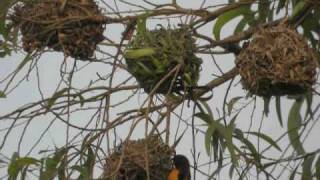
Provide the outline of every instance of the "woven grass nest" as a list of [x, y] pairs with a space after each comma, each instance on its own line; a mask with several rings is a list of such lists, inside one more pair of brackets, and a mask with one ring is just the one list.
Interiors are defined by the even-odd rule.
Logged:
[[186, 94], [186, 89], [196, 86], [199, 78], [199, 73], [202, 60], [195, 55], [196, 48], [195, 43], [189, 28], [185, 27], [175, 28], [177, 29], [164, 28], [162, 27], [154, 30], [147, 30], [143, 33], [138, 33], [130, 43], [128, 49], [125, 54], [125, 58], [128, 70], [137, 80], [140, 86], [148, 93], [152, 92], [162, 94], [173, 93]]
[[165, 180], [169, 173], [172, 166], [172, 162], [171, 160], [174, 154], [174, 150], [167, 145], [166, 145], [156, 136], [152, 136], [145, 139], [135, 140], [130, 140], [122, 144], [120, 148], [116, 149], [107, 159], [104, 171], [104, 179], [109, 180], [147, 180], [147, 168], [149, 171], [149, 175], [150, 179], [155, 180]]
[[36, 50], [41, 50], [46, 47], [51, 48], [56, 51], [64, 52], [65, 55], [85, 60], [93, 56], [97, 44], [104, 39], [103, 32], [105, 28], [102, 21], [103, 17], [99, 8], [93, 0], [67, 0], [64, 6], [63, 0], [40, 0], [38, 1], [29, 1], [18, 5], [14, 7], [14, 11], [10, 18], [12, 21], [14, 26], [19, 27], [22, 34], [23, 49], [27, 52], [32, 52]]
[[297, 95], [305, 92], [312, 87], [316, 79], [316, 74], [317, 58], [313, 49], [309, 48], [306, 40], [294, 30], [283, 23], [274, 27], [260, 28], [253, 36], [247, 47], [244, 47], [236, 59], [236, 65], [242, 78], [243, 87], [249, 91], [250, 93], [265, 97], [287, 95]]

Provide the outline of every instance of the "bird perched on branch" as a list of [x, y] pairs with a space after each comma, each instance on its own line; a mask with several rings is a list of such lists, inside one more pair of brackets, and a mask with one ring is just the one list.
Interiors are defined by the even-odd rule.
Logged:
[[190, 171], [190, 165], [188, 160], [185, 156], [181, 155], [175, 155], [173, 159], [174, 165], [174, 167], [170, 172], [167, 180], [191, 180]]

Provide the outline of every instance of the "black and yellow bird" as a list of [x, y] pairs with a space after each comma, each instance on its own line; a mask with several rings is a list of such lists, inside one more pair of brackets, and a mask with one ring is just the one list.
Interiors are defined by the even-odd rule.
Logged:
[[170, 172], [167, 180], [191, 180], [190, 169], [190, 165], [188, 160], [185, 156], [181, 155], [175, 155], [173, 159], [174, 165], [174, 167]]

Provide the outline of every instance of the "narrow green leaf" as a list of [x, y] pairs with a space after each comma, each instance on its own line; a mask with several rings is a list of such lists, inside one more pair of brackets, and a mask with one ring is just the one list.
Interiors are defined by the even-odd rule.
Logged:
[[143, 69], [142, 73], [144, 70], [145, 74], [152, 76], [153, 74], [154, 76], [154, 72], [151, 70], [144, 64], [140, 62], [138, 62], [136, 63], [140, 66], [139, 67]]
[[9, 164], [7, 172], [8, 172], [8, 179], [11, 180], [16, 180], [19, 172], [21, 169], [21, 168], [16, 162], [16, 161], [19, 157], [18, 153], [16, 152], [14, 153], [13, 154], [11, 158], [10, 163], [11, 164]]
[[232, 179], [234, 172], [235, 167], [232, 163], [229, 170], [229, 179]]
[[301, 118], [300, 111], [303, 101], [302, 99], [298, 99], [300, 100], [296, 100], [294, 104], [292, 106], [289, 113], [288, 122], [288, 134], [290, 142], [295, 151], [300, 155], [305, 153], [305, 151], [302, 144], [300, 140], [299, 130], [301, 126]]
[[34, 165], [38, 165], [40, 161], [34, 158], [30, 157], [21, 157], [23, 158], [18, 158], [16, 161], [16, 163], [20, 166]]
[[315, 156], [313, 155], [305, 157], [303, 162], [302, 165], [302, 175], [301, 179], [304, 180], [310, 180], [314, 179], [312, 177], [312, 164]]
[[242, 143], [246, 145], [246, 146], [250, 151], [256, 162], [260, 162], [260, 159], [259, 154], [254, 145], [247, 139], [243, 137], [239, 136], [237, 136], [237, 140], [238, 138]]
[[211, 109], [211, 108], [208, 104], [207, 102], [203, 101], [199, 101], [204, 107], [206, 110], [208, 114], [211, 118], [213, 121], [214, 119], [213, 113]]
[[75, 165], [76, 166], [72, 166], [71, 169], [78, 171], [80, 174], [80, 176], [76, 179], [81, 180], [86, 180], [90, 179], [90, 175], [89, 175], [87, 170], [86, 167]]
[[236, 9], [231, 10], [224, 13], [218, 17], [213, 29], [213, 33], [217, 41], [218, 40], [220, 39], [220, 34], [221, 30], [225, 24], [229, 22], [231, 20], [241, 15], [243, 15], [251, 11], [249, 6], [242, 6]]
[[67, 166], [66, 161], [66, 156], [62, 156], [64, 157], [60, 160], [60, 164], [58, 168], [58, 178], [59, 180], [63, 180], [67, 179], [66, 174], [66, 170]]
[[320, 156], [319, 156], [315, 165], [316, 169], [316, 172], [315, 177], [316, 175], [317, 180], [320, 180]]
[[237, 96], [237, 97], [232, 98], [227, 105], [228, 105], [228, 114], [230, 115], [234, 106], [236, 102], [240, 100], [242, 97], [241, 96]]
[[152, 48], [142, 48], [140, 49], [131, 49], [126, 51], [124, 55], [125, 58], [132, 59], [139, 59], [139, 58], [151, 56], [155, 54], [156, 53], [154, 49]]
[[257, 132], [246, 132], [249, 134], [254, 135], [258, 137], [263, 139], [263, 140], [267, 142], [272, 146], [274, 147], [281, 152], [282, 151], [281, 149], [275, 141], [270, 137], [265, 134]]
[[2, 91], [0, 91], [0, 98], [6, 98], [6, 96], [4, 92]]
[[210, 124], [211, 121], [212, 123], [213, 119], [209, 116], [211, 115], [207, 114], [199, 112], [199, 113], [194, 114], [194, 116], [199, 118], [208, 124]]
[[213, 133], [214, 133], [216, 128], [214, 123], [211, 123], [208, 128], [205, 134], [205, 148], [208, 155], [212, 154], [211, 153], [211, 145]]
[[57, 171], [57, 166], [59, 163], [59, 161], [57, 161], [52, 158], [48, 157], [47, 159], [46, 157], [45, 164], [45, 171], [43, 171], [42, 175], [43, 176], [39, 178], [41, 179], [45, 179], [46, 180], [53, 179], [57, 173], [58, 169]]
[[258, 17], [260, 22], [266, 22], [268, 15], [268, 13], [273, 13], [270, 8], [270, 4], [269, 0], [259, 0], [258, 5], [258, 11], [259, 17]]
[[[56, 163], [61, 161], [66, 155], [67, 157], [67, 151], [68, 153], [67, 148], [63, 147], [64, 148], [57, 149], [53, 157], [53, 159]], [[56, 166], [57, 165], [53, 166], [56, 167]]]
[[235, 28], [234, 33], [235, 34], [237, 34], [243, 31], [245, 27], [248, 23], [248, 19], [244, 18], [242, 18], [239, 22]]
[[87, 171], [87, 173], [89, 176], [93, 174], [93, 170], [95, 162], [95, 156], [94, 152], [91, 147], [92, 146], [88, 146], [87, 160], [86, 161], [83, 166]]
[[306, 109], [307, 107], [306, 111], [304, 120], [305, 119], [306, 119], [309, 114], [310, 118], [313, 118], [312, 105], [313, 100], [313, 96], [311, 91], [310, 91], [306, 93], [305, 97], [306, 101], [306, 106], [307, 104]]
[[31, 59], [32, 55], [30, 54], [31, 53], [27, 54], [23, 60], [18, 66], [16, 70], [16, 71], [20, 71], [32, 58]]
[[22, 180], [26, 180], [27, 176], [27, 174], [28, 166], [27, 166], [23, 168], [21, 174], [21, 178], [20, 179]]
[[83, 106], [85, 102], [85, 101], [84, 97], [80, 94], [79, 93], [80, 105], [82, 108]]
[[235, 126], [235, 122], [239, 114], [239, 112], [233, 117], [232, 118], [230, 121], [229, 125], [230, 127], [230, 125]]
[[268, 115], [270, 110], [269, 109], [271, 97], [263, 97], [264, 103], [264, 113], [267, 117]]
[[140, 15], [140, 16], [137, 21], [137, 33], [140, 34], [145, 35], [147, 31], [146, 24], [146, 23], [149, 13], [147, 13]]
[[296, 172], [299, 166], [297, 166], [292, 172], [289, 178], [289, 180], [294, 180], [295, 178]]
[[2, 34], [6, 39], [6, 33], [7, 35], [5, 24], [6, 17], [8, 10], [12, 4], [12, 0], [0, 0], [0, 34]]
[[58, 168], [59, 163], [61, 166], [62, 160], [63, 162], [65, 155], [66, 157], [67, 150], [66, 148], [62, 148], [56, 150], [53, 157], [48, 157], [44, 160], [45, 162], [42, 173], [40, 175], [40, 179], [46, 180], [50, 180], [54, 178], [60, 171], [61, 173], [61, 169]]
[[303, 10], [306, 4], [305, 1], [299, 1], [294, 7], [292, 13], [292, 14], [290, 18], [290, 19], [294, 19], [300, 12], [302, 10]]
[[60, 97], [66, 92], [70, 89], [68, 88], [63, 88], [62, 90], [58, 91], [55, 93], [53, 95], [48, 101], [47, 103], [47, 107], [46, 107], [48, 111], [52, 106], [53, 106], [56, 100]]
[[282, 114], [281, 107], [281, 98], [280, 96], [276, 96], [275, 101], [276, 112], [278, 117], [279, 122], [281, 126], [282, 128], [283, 126]]
[[[238, 165], [238, 162], [233, 143], [233, 138], [232, 140], [234, 127], [233, 125], [229, 125], [226, 129], [225, 134], [224, 136], [226, 141], [226, 145], [230, 154], [232, 163], [235, 165]], [[220, 132], [225, 129], [219, 128], [218, 131]], [[223, 134], [225, 133], [220, 133]]]

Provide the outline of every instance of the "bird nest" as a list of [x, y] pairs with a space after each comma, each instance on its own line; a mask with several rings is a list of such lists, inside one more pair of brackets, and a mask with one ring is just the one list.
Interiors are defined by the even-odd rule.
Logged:
[[64, 52], [65, 55], [85, 60], [93, 56], [97, 44], [104, 39], [103, 33], [105, 28], [103, 20], [104, 18], [99, 8], [93, 0], [66, 0], [68, 1], [60, 0], [40, 0], [38, 1], [29, 1], [18, 5], [14, 7], [14, 11], [10, 18], [12, 21], [14, 26], [19, 27], [22, 34], [23, 49], [27, 52], [32, 52], [36, 50], [41, 50], [46, 47], [51, 48], [56, 51]]
[[135, 140], [130, 140], [125, 142], [118, 148], [107, 158], [107, 162], [105, 166], [104, 173], [104, 179], [109, 180], [137, 180], [135, 179], [143, 180], [147, 180], [147, 170], [149, 175], [150, 179], [155, 180], [162, 180], [166, 179], [169, 173], [172, 166], [171, 158], [174, 154], [174, 150], [167, 145], [162, 142], [158, 136], [152, 136], [145, 139]]
[[244, 47], [236, 59], [236, 65], [242, 78], [242, 84], [250, 93], [265, 97], [287, 95], [294, 95], [301, 94], [310, 89], [315, 82], [316, 76], [317, 57], [313, 49], [309, 48], [306, 40], [294, 30], [284, 24], [277, 25], [279, 26], [264, 28], [259, 28], [258, 30], [253, 36], [247, 47]]
[[186, 92], [186, 89], [196, 86], [199, 78], [199, 73], [202, 60], [195, 55], [196, 50], [195, 41], [193, 38], [189, 28], [183, 27], [175, 29], [165, 28], [161, 27], [161, 28], [142, 33], [138, 33], [134, 39], [129, 44], [128, 50], [124, 54], [128, 70], [137, 80], [140, 86], [148, 93], [157, 93], [161, 94]]

